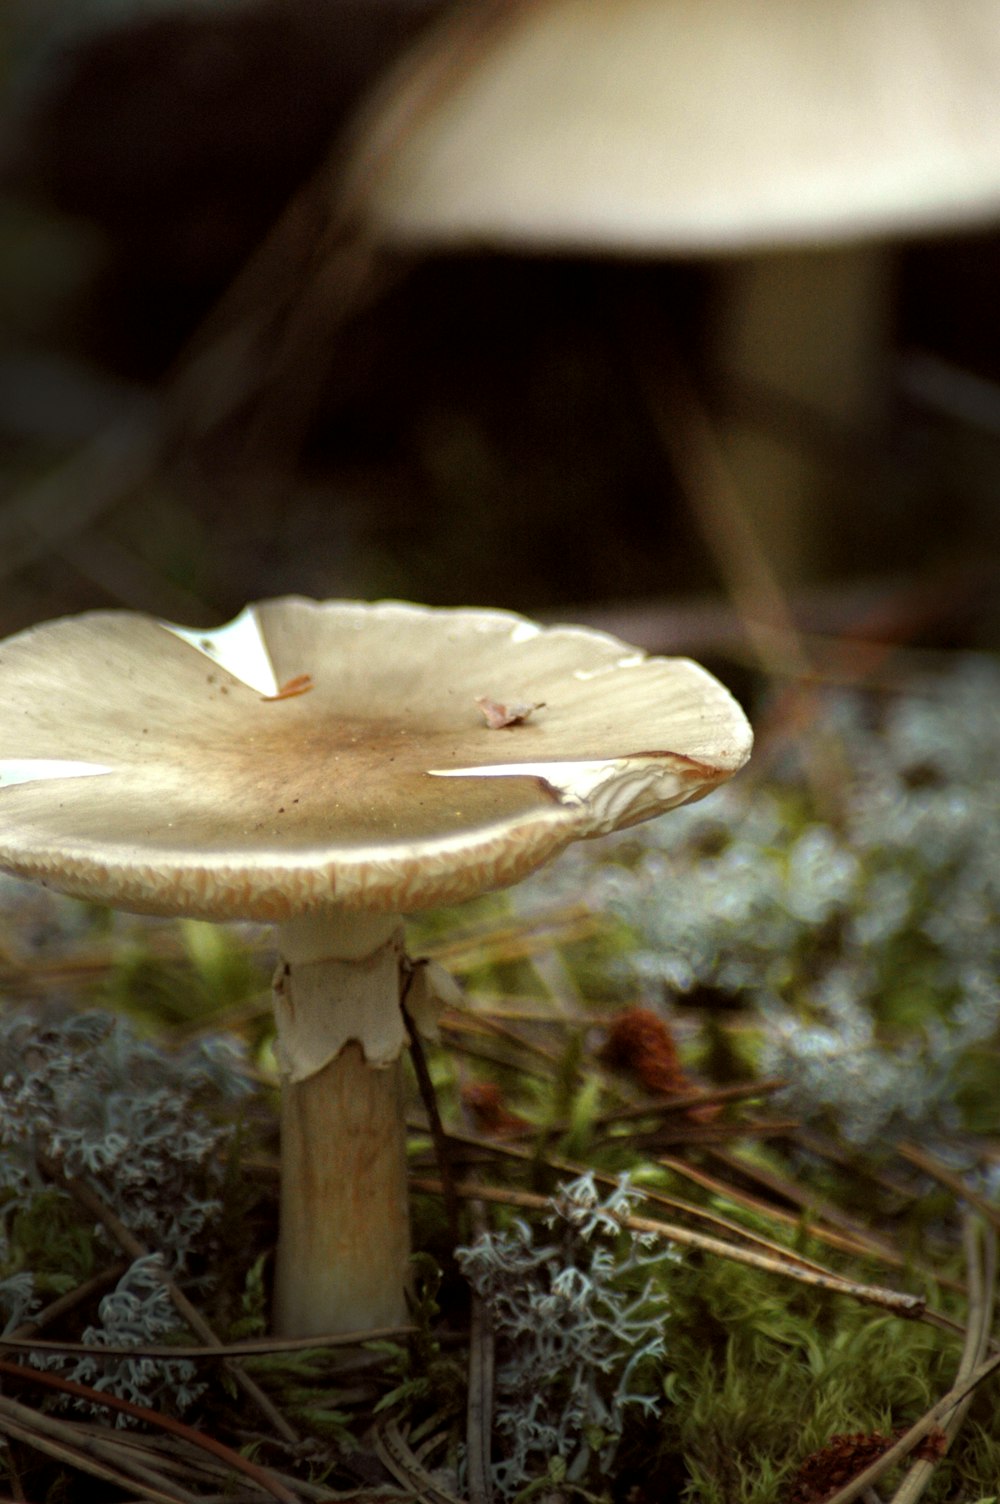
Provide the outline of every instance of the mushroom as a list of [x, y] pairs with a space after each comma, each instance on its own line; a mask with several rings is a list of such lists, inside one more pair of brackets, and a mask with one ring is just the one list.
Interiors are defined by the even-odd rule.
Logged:
[[[712, 676], [691, 661], [653, 658], [600, 632], [570, 627], [543, 628], [514, 613], [396, 603], [319, 602], [292, 597], [255, 604], [218, 630], [188, 630], [127, 611], [99, 611], [42, 624], [0, 642], [0, 868], [81, 897], [145, 913], [274, 922], [280, 956], [274, 994], [282, 1084], [282, 1186], [274, 1325], [283, 1334], [355, 1331], [404, 1320], [409, 1243], [401, 1062], [407, 1032], [400, 991], [414, 977], [403, 946], [401, 915], [515, 883], [573, 840], [631, 824], [703, 795], [738, 769], [750, 754], [751, 730], [736, 702]], [[491, 729], [476, 702], [482, 698], [532, 707], [532, 713]]]
[[[1000, 219], [1000, 35], [995, 0], [657, 0], [535, 0], [506, 6], [440, 81], [452, 36], [422, 46], [359, 124], [356, 172], [367, 184], [369, 218], [381, 239], [426, 250], [496, 247], [507, 250], [714, 258], [719, 290], [709, 310], [705, 352], [731, 417], [724, 431], [740, 486], [783, 573], [809, 572], [823, 487], [845, 489], [832, 463], [820, 467], [802, 430], [864, 433], [884, 416], [891, 275], [887, 238]], [[372, 173], [373, 144], [394, 141]], [[762, 398], [773, 420], [767, 427], [753, 418]]]

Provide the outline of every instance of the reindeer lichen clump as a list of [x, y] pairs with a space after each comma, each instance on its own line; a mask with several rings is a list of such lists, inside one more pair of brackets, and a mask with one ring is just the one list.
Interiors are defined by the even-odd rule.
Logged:
[[[213, 1225], [219, 1213], [225, 1149], [234, 1131], [231, 1102], [247, 1095], [250, 1086], [236, 1043], [220, 1037], [173, 1054], [137, 1037], [127, 1023], [99, 1011], [44, 1019], [14, 1010], [0, 1019], [0, 1234], [0, 1316], [10, 1330], [37, 1308], [42, 1295], [56, 1294], [82, 1276], [94, 1250], [76, 1218], [61, 1215], [55, 1206], [68, 1200], [64, 1181], [77, 1178], [93, 1188], [122, 1223], [150, 1252], [134, 1261], [99, 1305], [98, 1320], [82, 1333], [87, 1345], [112, 1347], [153, 1345], [180, 1325], [163, 1282], [189, 1276], [191, 1263], [210, 1249]], [[136, 1403], [148, 1404], [167, 1391], [175, 1409], [184, 1409], [196, 1396], [193, 1365], [122, 1358], [100, 1365], [88, 1356], [74, 1363], [35, 1354], [32, 1361]], [[229, 1104], [229, 1113], [212, 1114], [212, 1104]], [[39, 1268], [22, 1268], [34, 1251]]]
[[519, 1219], [508, 1230], [488, 1233], [457, 1253], [462, 1270], [486, 1308], [497, 1343], [496, 1402], [493, 1431], [502, 1460], [493, 1464], [495, 1486], [505, 1499], [555, 1467], [571, 1483], [586, 1480], [592, 1461], [605, 1478], [619, 1443], [628, 1409], [656, 1412], [663, 1387], [653, 1383], [654, 1361], [665, 1358], [663, 1327], [668, 1302], [657, 1277], [674, 1253], [622, 1228], [622, 1219], [640, 1197], [624, 1181], [602, 1201], [589, 1174], [560, 1189], [544, 1221], [549, 1237]]

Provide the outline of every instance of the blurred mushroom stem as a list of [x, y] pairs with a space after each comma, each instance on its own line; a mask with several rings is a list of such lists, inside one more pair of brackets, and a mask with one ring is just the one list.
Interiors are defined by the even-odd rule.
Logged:
[[410, 1246], [401, 1060], [407, 1034], [400, 1004], [400, 970], [404, 952], [399, 916], [334, 909], [288, 921], [278, 929], [280, 959], [274, 993], [282, 1083], [280, 1236], [276, 1272], [274, 1329], [279, 1335], [302, 1336], [356, 1331], [402, 1324], [407, 1318], [406, 1299]]
[[710, 357], [728, 415], [724, 428], [725, 446], [733, 475], [770, 563], [785, 586], [816, 578], [819, 562], [834, 548], [852, 488], [844, 473], [844, 459], [886, 422], [890, 365], [889, 356], [893, 269], [892, 253], [884, 244], [814, 246], [734, 257], [721, 266], [709, 337]]

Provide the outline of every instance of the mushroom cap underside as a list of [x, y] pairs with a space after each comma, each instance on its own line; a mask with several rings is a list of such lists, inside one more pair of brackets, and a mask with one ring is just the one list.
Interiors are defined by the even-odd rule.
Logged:
[[654, 658], [604, 634], [580, 628], [542, 628], [513, 613], [284, 598], [250, 607], [225, 628], [189, 632], [131, 612], [95, 612], [33, 627], [0, 644], [0, 868], [68, 892], [139, 911], [279, 920], [331, 906], [401, 912], [452, 902], [517, 881], [574, 839], [627, 825], [699, 796], [737, 770], [750, 754], [751, 730], [735, 701], [711, 675], [689, 660]]
[[356, 168], [374, 224], [385, 236], [426, 245], [475, 244], [656, 254], [700, 254], [846, 240], [986, 221], [1000, 215], [1000, 33], [994, 0], [632, 0], [542, 0], [508, 8], [483, 36], [475, 31], [442, 82], [437, 76], [447, 51], [424, 42], [359, 125]]

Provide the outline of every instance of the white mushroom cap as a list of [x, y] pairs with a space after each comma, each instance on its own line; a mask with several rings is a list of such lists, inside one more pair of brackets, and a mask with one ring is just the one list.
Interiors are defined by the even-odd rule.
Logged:
[[[729, 692], [694, 662], [654, 658], [594, 630], [543, 627], [506, 612], [284, 598], [250, 607], [225, 629], [193, 633], [129, 612], [96, 612], [30, 628], [0, 645], [0, 868], [78, 895], [145, 912], [279, 921], [335, 906], [397, 913], [460, 900], [516, 881], [573, 840], [645, 819], [703, 794], [738, 769], [749, 755], [752, 732]], [[476, 698], [541, 706], [517, 724], [491, 731]], [[307, 674], [306, 692], [281, 694], [285, 686]]]
[[393, 121], [405, 122], [402, 142], [373, 186], [372, 218], [385, 235], [434, 245], [481, 241], [500, 245], [691, 253], [854, 238], [987, 219], [1000, 213], [1000, 29], [996, 0], [538, 0], [511, 10], [424, 109], [417, 103], [428, 88], [419, 68], [376, 113], [370, 139], [387, 139]]

